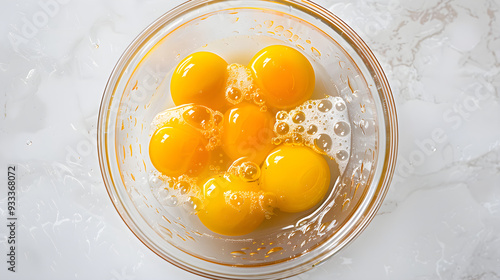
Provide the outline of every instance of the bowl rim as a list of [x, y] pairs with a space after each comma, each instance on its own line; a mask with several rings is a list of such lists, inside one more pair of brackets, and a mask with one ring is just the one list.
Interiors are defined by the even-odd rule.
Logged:
[[[379, 95], [383, 112], [379, 117], [383, 118], [385, 126], [385, 143], [379, 142], [379, 146], [385, 145], [385, 154], [380, 154], [384, 159], [381, 168], [380, 178], [375, 178], [372, 183], [378, 181], [375, 194], [366, 208], [367, 212], [363, 212], [363, 217], [356, 221], [359, 225], [351, 228], [345, 239], [330, 250], [317, 254], [314, 258], [289, 270], [286, 276], [274, 275], [283, 271], [272, 272], [271, 277], [290, 277], [308, 270], [332, 256], [358, 237], [373, 219], [378, 211], [386, 195], [395, 170], [398, 146], [398, 130], [396, 108], [391, 89], [382, 67], [369, 47], [354, 30], [338, 17], [331, 12], [316, 3], [305, 0], [253, 0], [249, 2], [271, 2], [284, 5], [288, 5], [320, 19], [333, 30], [342, 30], [341, 37], [351, 45], [356, 47], [355, 51], [362, 59], [378, 86], [376, 91]], [[218, 273], [202, 271], [178, 260], [162, 254], [155, 245], [144, 240], [142, 231], [137, 227], [127, 210], [119, 201], [115, 184], [110, 171], [110, 158], [108, 154], [108, 133], [103, 130], [109, 126], [109, 106], [114, 97], [118, 83], [134, 55], [150, 37], [160, 28], [180, 15], [205, 5], [223, 2], [238, 2], [238, 0], [192, 0], [178, 5], [155, 20], [147, 27], [132, 41], [119, 58], [106, 84], [100, 106], [97, 127], [97, 145], [99, 162], [101, 173], [108, 195], [120, 217], [131, 231], [143, 244], [160, 257], [175, 266], [197, 275], [213, 279], [232, 279]]]

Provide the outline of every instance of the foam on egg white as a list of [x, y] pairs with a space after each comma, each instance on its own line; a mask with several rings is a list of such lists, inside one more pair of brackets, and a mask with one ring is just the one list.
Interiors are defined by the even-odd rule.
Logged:
[[279, 111], [276, 115], [276, 121], [274, 129], [277, 136], [274, 138], [275, 144], [285, 143], [286, 144], [292, 144], [305, 145], [310, 147], [317, 152], [326, 155], [338, 163], [341, 175], [346, 168], [350, 156], [351, 136], [351, 129], [346, 104], [342, 97], [328, 96], [322, 99], [312, 100], [306, 101], [301, 105], [289, 111]]

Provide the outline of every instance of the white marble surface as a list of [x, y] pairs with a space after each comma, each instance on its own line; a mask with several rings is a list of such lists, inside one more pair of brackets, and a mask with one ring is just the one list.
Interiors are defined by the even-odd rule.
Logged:
[[[397, 173], [383, 206], [367, 230], [347, 248], [316, 269], [292, 279], [450, 279], [481, 280], [500, 279], [500, 2], [496, 0], [418, 0], [317, 0], [341, 17], [361, 35], [376, 54], [387, 73], [397, 104], [400, 129], [400, 146]], [[2, 0], [0, 13], [0, 185], [0, 270], [0, 279], [201, 279], [168, 264], [148, 250], [127, 228], [115, 211], [102, 183], [96, 153], [96, 119], [102, 93], [113, 66], [129, 42], [152, 21], [181, 1], [150, 0], [146, 1], [94, 0], [40, 0], [10, 1]], [[16, 273], [7, 272], [6, 171], [8, 163], [18, 164], [18, 260]]]

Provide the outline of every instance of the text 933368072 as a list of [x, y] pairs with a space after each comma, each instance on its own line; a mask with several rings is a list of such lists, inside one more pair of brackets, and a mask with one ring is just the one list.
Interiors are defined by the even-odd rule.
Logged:
[[16, 187], [17, 187], [16, 172], [17, 167], [14, 165], [9, 165], [7, 168], [7, 226], [7, 269], [12, 272], [16, 272], [16, 235], [17, 219], [16, 212], [17, 208]]

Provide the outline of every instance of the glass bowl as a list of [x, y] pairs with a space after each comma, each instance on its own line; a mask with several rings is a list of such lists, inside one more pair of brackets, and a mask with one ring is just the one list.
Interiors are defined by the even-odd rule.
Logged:
[[[355, 32], [341, 20], [323, 8], [311, 2], [290, 0], [254, 0], [248, 1], [226, 0], [194, 0], [181, 5], [163, 15], [142, 32], [122, 55], [112, 73], [105, 90], [100, 109], [98, 124], [98, 145], [101, 170], [108, 193], [119, 214], [134, 234], [149, 248], [159, 256], [176, 266], [201, 276], [216, 279], [282, 279], [308, 270], [339, 251], [360, 234], [373, 218], [385, 197], [394, 170], [397, 147], [397, 124], [395, 106], [387, 80], [381, 67], [372, 52]], [[255, 51], [248, 48], [261, 48], [271, 44], [284, 44], [298, 49], [315, 64], [325, 69], [323, 79], [330, 93], [341, 96], [347, 104], [351, 126], [351, 151], [345, 172], [334, 184], [330, 193], [320, 206], [285, 226], [269, 227], [244, 236], [229, 237], [215, 234], [203, 227], [195, 215], [189, 214], [186, 205], [174, 200], [159, 199], [156, 191], [159, 183], [148, 155], [151, 122], [156, 114], [173, 104], [168, 90], [171, 73], [181, 59], [198, 50], [217, 50], [228, 61], [247, 64]]]

